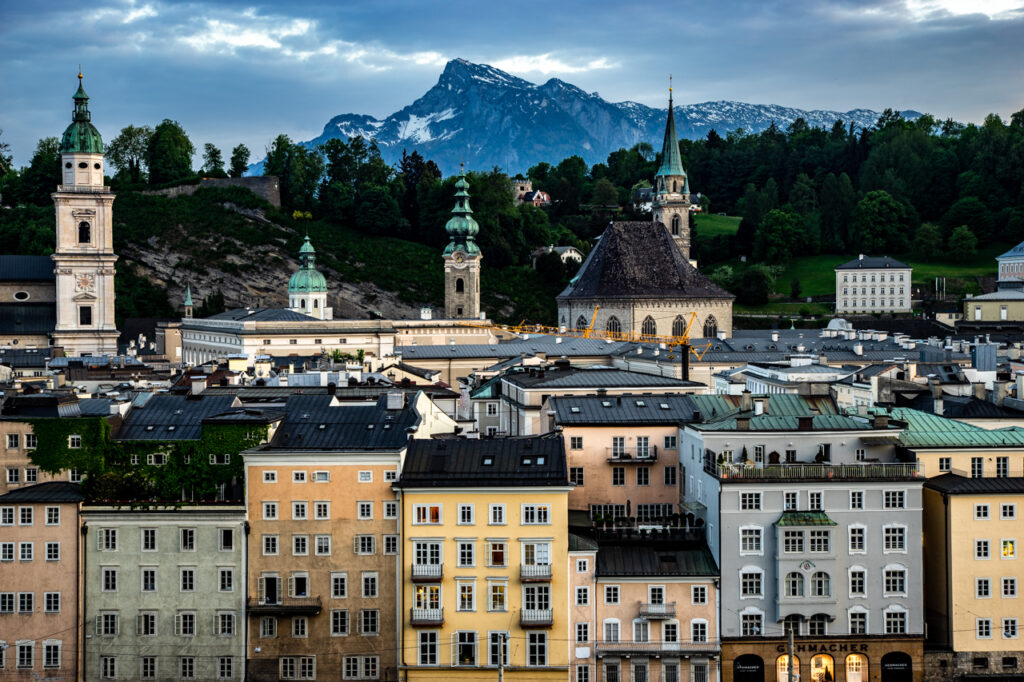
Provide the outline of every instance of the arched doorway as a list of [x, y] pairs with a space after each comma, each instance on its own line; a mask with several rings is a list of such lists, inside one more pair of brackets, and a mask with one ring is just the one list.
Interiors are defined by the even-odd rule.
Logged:
[[811, 662], [811, 682], [831, 682], [835, 681], [834, 661], [833, 657], [827, 654], [819, 654], [812, 657]]
[[735, 659], [733, 665], [733, 678], [734, 682], [764, 682], [764, 663], [762, 658], [754, 654], [744, 654]]
[[643, 336], [655, 336], [657, 333], [657, 326], [653, 318], [649, 315], [643, 320], [641, 332]]
[[904, 652], [891, 652], [884, 655], [881, 660], [881, 678], [882, 682], [912, 682], [913, 676], [912, 658]]
[[[788, 654], [784, 654], [779, 656], [776, 663], [777, 675], [777, 682], [789, 682], [788, 672], [789, 658]], [[793, 662], [795, 675], [799, 675], [800, 671], [800, 661], [799, 657], [793, 656]]]
[[861, 654], [850, 654], [846, 659], [846, 678], [847, 682], [868, 682], [869, 678], [868, 661], [867, 657]]
[[712, 315], [709, 315], [706, 319], [703, 328], [703, 338], [713, 338], [717, 336], [718, 330], [718, 326], [716, 318]]

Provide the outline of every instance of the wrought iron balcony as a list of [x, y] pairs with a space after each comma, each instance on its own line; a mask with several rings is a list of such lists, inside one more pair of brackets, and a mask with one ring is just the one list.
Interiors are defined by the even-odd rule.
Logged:
[[520, 627], [527, 628], [550, 627], [553, 625], [553, 609], [522, 609], [520, 613]]
[[624, 463], [649, 463], [657, 460], [658, 456], [658, 448], [654, 445], [650, 445], [645, 447], [641, 446], [621, 447], [606, 447], [607, 462]]
[[532, 565], [522, 564], [520, 570], [520, 578], [522, 582], [547, 582], [552, 580], [552, 569], [550, 565]]
[[656, 655], [677, 653], [688, 654], [717, 654], [720, 650], [720, 644], [718, 640], [710, 640], [702, 642], [683, 641], [679, 642], [651, 641], [645, 642], [621, 641], [600, 641], [595, 643], [595, 649], [598, 657], [609, 655]]
[[249, 599], [247, 605], [248, 612], [252, 614], [267, 615], [318, 615], [322, 609], [321, 597], [315, 597], [291, 597], [283, 598], [277, 603], [262, 602], [256, 599]]
[[443, 576], [443, 564], [440, 563], [436, 564], [413, 564], [411, 577], [414, 582], [435, 582], [441, 580]]
[[653, 619], [663, 619], [674, 618], [676, 613], [676, 602], [658, 603], [640, 603], [640, 616], [644, 618]]
[[410, 626], [440, 626], [444, 624], [443, 607], [437, 608], [410, 608]]
[[915, 478], [920, 476], [919, 463], [885, 463], [841, 464], [798, 463], [762, 466], [748, 466], [729, 464], [718, 464], [713, 472], [719, 479], [742, 480], [805, 480], [809, 479], [862, 480], [887, 480]]

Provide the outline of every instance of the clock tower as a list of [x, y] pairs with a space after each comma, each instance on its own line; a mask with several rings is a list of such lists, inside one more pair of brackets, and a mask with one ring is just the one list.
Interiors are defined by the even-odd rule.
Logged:
[[456, 184], [455, 205], [452, 211], [452, 217], [447, 223], [445, 229], [451, 238], [443, 253], [445, 273], [445, 318], [450, 319], [478, 319], [480, 315], [480, 266], [482, 255], [475, 239], [480, 227], [473, 218], [469, 202], [468, 183], [462, 170]]
[[114, 195], [104, 184], [104, 157], [101, 136], [93, 125], [80, 72], [78, 89], [74, 96], [73, 121], [64, 132], [61, 142], [62, 183], [52, 195], [56, 211], [56, 247], [53, 256], [56, 285], [56, 325], [52, 337], [54, 346], [63, 346], [66, 356], [113, 355], [117, 353], [118, 332], [114, 319], [114, 281], [116, 256], [112, 245], [112, 207]]
[[662, 163], [656, 174], [652, 208], [654, 222], [660, 223], [666, 228], [685, 259], [690, 260], [690, 190], [687, 177], [682, 165], [673, 110], [672, 90], [670, 86], [670, 92], [667, 123], [663, 142]]

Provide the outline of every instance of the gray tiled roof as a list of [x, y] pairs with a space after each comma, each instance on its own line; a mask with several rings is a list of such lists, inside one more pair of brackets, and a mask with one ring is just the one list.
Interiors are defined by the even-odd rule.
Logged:
[[40, 334], [52, 332], [55, 328], [56, 318], [56, 303], [5, 303], [0, 305], [0, 333], [11, 334]]
[[595, 298], [699, 298], [732, 299], [733, 295], [716, 285], [694, 268], [678, 249], [664, 225], [648, 221], [614, 222], [609, 225], [582, 265], [579, 273], [559, 296], [560, 299]]
[[513, 371], [503, 376], [505, 380], [516, 385], [531, 388], [557, 389], [578, 388], [624, 388], [628, 387], [645, 388], [683, 388], [702, 385], [697, 383], [673, 378], [618, 369], [591, 369], [570, 367], [559, 369], [547, 369], [542, 372]]
[[418, 359], [459, 358], [482, 358], [482, 359], [519, 357], [523, 355], [533, 356], [539, 353], [545, 353], [550, 357], [565, 356], [569, 357], [588, 356], [604, 356], [614, 353], [630, 344], [619, 342], [610, 343], [599, 339], [563, 338], [559, 343], [556, 337], [537, 335], [525, 340], [518, 340], [494, 344], [421, 345], [396, 347], [396, 353], [401, 355], [403, 360], [413, 362]]
[[31, 367], [45, 367], [52, 354], [52, 349], [48, 348], [30, 349], [18, 349], [6, 348], [0, 350], [0, 363], [14, 368]]
[[630, 395], [632, 396], [607, 396], [553, 397], [549, 399], [549, 408], [555, 412], [555, 422], [562, 426], [604, 424], [658, 425], [672, 425], [692, 421], [695, 408], [691, 397], [682, 395], [662, 396]]
[[26, 487], [19, 488], [0, 496], [0, 504], [9, 503], [52, 502], [77, 502], [82, 501], [84, 497], [79, 484], [57, 481], [53, 481]]
[[565, 452], [562, 437], [540, 436], [521, 438], [412, 440], [409, 445], [398, 486], [403, 488], [438, 487], [568, 486]]
[[204, 395], [194, 396], [168, 393], [153, 395], [144, 405], [133, 407], [127, 415], [115, 439], [119, 441], [166, 440], [198, 440], [201, 436], [201, 423], [203, 419], [228, 411], [234, 405], [235, 397], [228, 395], [224, 396]]
[[0, 255], [0, 281], [10, 282], [27, 281], [55, 281], [54, 264], [50, 256], [16, 255]]
[[925, 483], [925, 487], [949, 494], [1019, 494], [1024, 493], [1024, 477], [1004, 477], [970, 478], [951, 473], [947, 473], [936, 477], [929, 478]]
[[278, 427], [273, 442], [263, 450], [373, 450], [398, 451], [408, 442], [408, 430], [418, 425], [420, 417], [412, 407], [413, 397], [408, 398], [408, 406], [395, 410], [386, 409], [387, 396], [382, 396], [375, 405], [337, 403], [331, 395], [291, 395], [287, 402], [285, 419]]
[[307, 315], [286, 309], [259, 309], [237, 308], [213, 315], [204, 319], [244, 321], [317, 321], [317, 319]]
[[690, 549], [660, 549], [645, 543], [636, 542], [618, 545], [607, 545], [601, 543], [597, 557], [597, 573], [598, 577], [631, 576], [718, 576], [718, 569], [712, 556], [706, 546]]

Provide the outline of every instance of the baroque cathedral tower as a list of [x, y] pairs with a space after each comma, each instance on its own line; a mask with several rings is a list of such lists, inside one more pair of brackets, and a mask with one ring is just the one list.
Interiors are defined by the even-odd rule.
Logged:
[[119, 332], [115, 326], [115, 298], [114, 281], [116, 256], [113, 251], [112, 232], [112, 206], [115, 196], [104, 184], [104, 156], [101, 136], [91, 122], [87, 95], [82, 84], [83, 75], [79, 73], [79, 87], [74, 96], [73, 121], [64, 132], [61, 142], [62, 183], [52, 195], [56, 212], [56, 247], [53, 256], [56, 285], [56, 323], [52, 338], [54, 346], [63, 346], [66, 356], [116, 355]]
[[669, 231], [673, 240], [686, 260], [690, 260], [690, 190], [687, 177], [682, 165], [677, 133], [674, 119], [672, 89], [670, 85], [668, 115], [662, 151], [662, 163], [656, 174], [652, 209], [654, 222], [663, 224]]
[[464, 171], [460, 171], [460, 175], [456, 184], [455, 205], [452, 211], [453, 216], [446, 224], [445, 228], [451, 239], [443, 252], [445, 275], [445, 318], [450, 319], [477, 319], [480, 315], [480, 266], [482, 255], [475, 240], [480, 228], [473, 218], [469, 202], [468, 183], [465, 179]]

